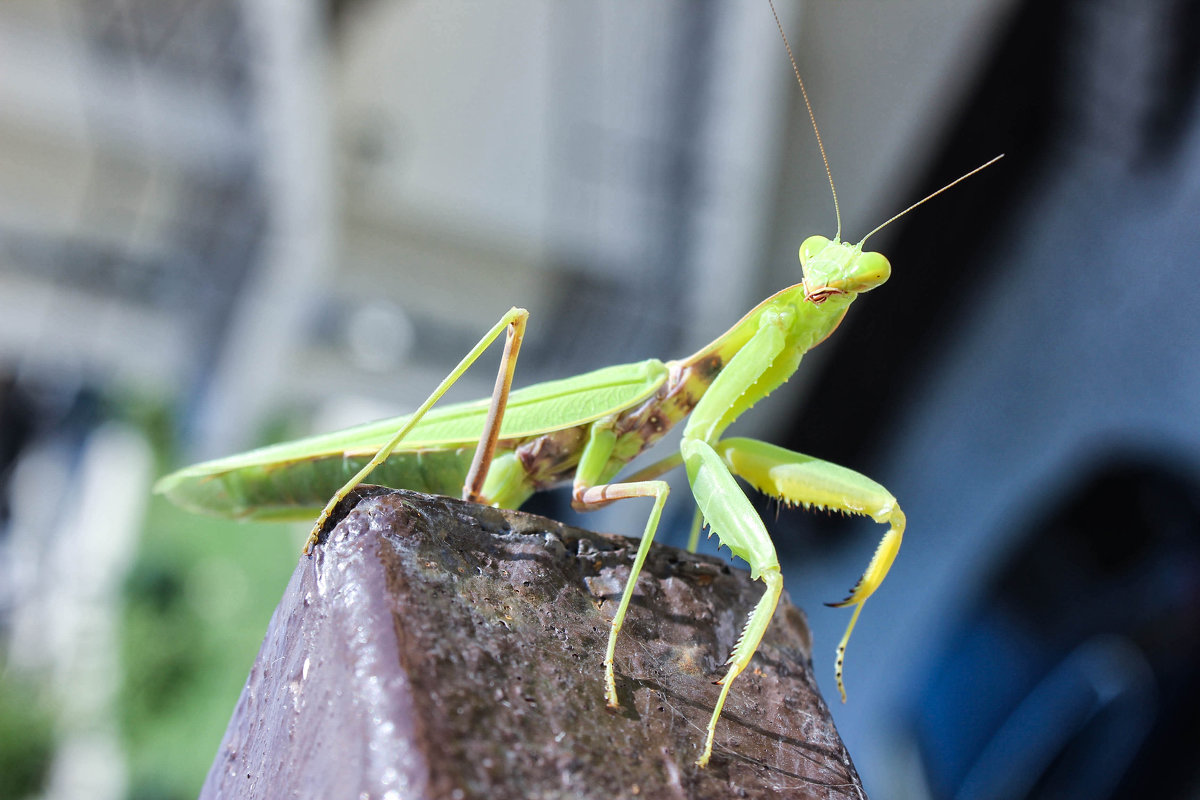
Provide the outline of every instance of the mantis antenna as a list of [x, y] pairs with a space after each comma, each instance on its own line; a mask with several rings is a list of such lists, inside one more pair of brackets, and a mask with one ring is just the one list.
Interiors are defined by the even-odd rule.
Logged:
[[978, 166], [896, 214], [869, 232], [859, 243], [860, 249], [868, 238], [891, 223], [918, 207], [963, 181], [995, 163], [1005, 156], [1003, 153]]
[[[814, 132], [831, 190], [837, 226], [834, 241], [840, 241], [841, 223], [839, 202], [829, 163], [812, 107], [805, 85], [801, 77], [791, 48], [772, 0], [768, 0], [774, 18], [786, 50], [803, 98]], [[995, 163], [1005, 155], [1001, 154], [975, 168], [896, 214], [869, 232], [857, 245], [861, 248], [869, 237], [906, 214], [954, 186]]]
[[801, 77], [789, 43], [772, 0], [768, 0], [778, 29], [782, 38], [805, 104], [815, 135], [831, 190], [836, 220], [837, 231], [834, 238], [835, 241], [840, 241], [841, 222], [838, 198], [829, 163], [812, 107], [805, 85]]

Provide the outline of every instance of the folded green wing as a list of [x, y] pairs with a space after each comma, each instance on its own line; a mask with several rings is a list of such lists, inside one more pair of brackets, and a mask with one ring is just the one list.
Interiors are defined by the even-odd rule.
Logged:
[[[371, 456], [408, 418], [398, 417], [369, 423], [344, 430], [273, 445], [187, 467], [161, 479], [154, 489], [189, 509], [238, 517], [291, 518], [308, 514], [315, 503], [317, 509], [341, 484], [327, 487], [360, 460]], [[667, 368], [660, 360], [646, 361], [605, 368], [570, 378], [537, 384], [511, 393], [501, 429], [501, 440], [520, 439], [585, 424], [628, 408], [649, 397], [666, 380]], [[389, 459], [396, 485], [416, 490], [447, 493], [461, 488], [448, 489], [460, 470], [464, 473], [475, 444], [482, 433], [490, 398], [431, 409]], [[427, 468], [401, 471], [405, 459], [439, 464], [436, 479]], [[335, 470], [324, 466], [334, 461]]]

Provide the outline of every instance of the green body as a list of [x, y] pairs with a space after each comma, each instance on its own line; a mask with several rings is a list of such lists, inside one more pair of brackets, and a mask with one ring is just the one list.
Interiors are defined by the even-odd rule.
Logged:
[[[513, 308], [413, 415], [261, 449], [187, 468], [161, 480], [156, 489], [186, 508], [238, 518], [281, 519], [308, 516], [325, 505], [318, 527], [338, 500], [369, 473], [373, 483], [435, 493], [458, 494], [468, 485], [473, 453], [484, 466], [480, 490], [467, 493], [495, 505], [516, 508], [537, 490], [572, 481], [574, 506], [583, 510], [638, 496], [654, 502], [626, 587], [614, 616], [605, 661], [605, 690], [609, 705], [618, 705], [612, 667], [618, 634], [670, 488], [656, 477], [681, 463], [686, 469], [698, 511], [722, 544], [749, 564], [752, 575], [767, 586], [731, 656], [698, 763], [707, 764], [719, 715], [734, 678], [747, 666], [767, 627], [782, 590], [782, 576], [771, 538], [734, 476], [786, 502], [866, 515], [890, 526], [865, 573], [842, 604], [856, 608], [836, 653], [839, 690], [844, 649], [864, 600], [879, 586], [898, 550], [905, 520], [893, 497], [882, 486], [846, 468], [754, 440], [721, 438], [727, 426], [795, 373], [804, 354], [832, 333], [857, 295], [886, 281], [891, 267], [882, 255], [818, 236], [807, 239], [799, 250], [805, 280], [764, 300], [715, 341], [688, 358], [666, 362], [654, 360], [617, 366], [508, 393], [506, 383], [492, 399], [431, 410], [432, 404], [503, 329], [524, 331], [525, 311]], [[679, 452], [623, 481], [612, 482], [628, 462], [687, 417]], [[499, 422], [494, 454], [477, 445], [489, 436]]]
[[[410, 418], [406, 416], [378, 421], [336, 432], [278, 444], [186, 468], [163, 479], [155, 488], [180, 506], [198, 512], [248, 520], [300, 520], [313, 518], [340, 487], [347, 483]], [[652, 360], [601, 369], [586, 375], [536, 385], [512, 393], [501, 428], [498, 453], [546, 451], [550, 445], [580, 441], [590, 423], [646, 401], [666, 379], [667, 367], [660, 361]], [[372, 473], [372, 481], [381, 485], [447, 495], [459, 495], [487, 416], [487, 399], [437, 408], [422, 417], [398, 449]], [[528, 475], [527, 491], [515, 493], [496, 504], [516, 508], [535, 491], [570, 478], [581, 448], [569, 448], [559, 463], [549, 464], [543, 456]]]
[[[796, 284], [763, 301], [723, 335], [689, 358], [664, 363], [655, 359], [610, 367], [513, 391], [501, 425], [497, 455], [515, 454], [526, 473], [504, 497], [487, 497], [495, 505], [516, 508], [536, 491], [571, 481], [590, 427], [598, 422], [618, 431], [619, 439], [601, 480], [606, 481], [688, 415], [719, 373], [754, 336], [766, 315], [783, 319], [781, 351], [767, 364], [750, 364], [749, 387], [734, 404], [712, 418], [697, 421], [706, 427], [704, 438], [714, 441], [731, 421], [795, 373], [802, 355], [829, 335], [840, 322], [856, 293], [837, 293], [817, 304], [805, 298], [805, 284]], [[406, 416], [376, 421], [337, 432], [308, 437], [190, 466], [161, 479], [154, 489], [188, 510], [243, 520], [304, 520], [319, 512], [333, 494], [361, 469], [410, 417]], [[458, 495], [487, 417], [487, 398], [431, 410], [418, 421], [399, 446], [371, 475], [375, 484], [439, 494]], [[837, 244], [836, 251], [854, 251], [850, 245]]]

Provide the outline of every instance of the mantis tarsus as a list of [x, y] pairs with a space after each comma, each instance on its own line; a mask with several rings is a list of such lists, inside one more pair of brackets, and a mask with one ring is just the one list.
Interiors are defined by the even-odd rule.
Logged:
[[[864, 573], [839, 606], [854, 609], [836, 652], [836, 683], [845, 700], [842, 672], [845, 649], [864, 602], [881, 584], [898, 552], [906, 521], [894, 497], [883, 486], [847, 468], [749, 438], [721, 438], [730, 424], [795, 372], [803, 355], [832, 333], [857, 295], [885, 283], [892, 269], [884, 255], [862, 250], [867, 236], [856, 245], [840, 242], [840, 216], [836, 237], [810, 236], [799, 247], [804, 279], [761, 302], [721, 336], [689, 357], [672, 361], [647, 360], [509, 391], [529, 312], [514, 307], [498, 321], [413, 414], [257, 450], [189, 467], [162, 479], [155, 489], [188, 509], [246, 519], [297, 519], [323, 508], [305, 551], [309, 551], [333, 507], [370, 474], [374, 482], [516, 509], [536, 491], [571, 481], [573, 506], [585, 511], [628, 498], [653, 499], [643, 536], [613, 620], [604, 661], [605, 698], [612, 708], [619, 704], [614, 678], [614, 648], [670, 489], [659, 476], [683, 464], [698, 508], [690, 544], [694, 550], [702, 520], [766, 588], [729, 657], [698, 765], [708, 764], [720, 713], [736, 677], [746, 668], [764, 635], [782, 591], [782, 574], [771, 538], [734, 476], [783, 502], [867, 516], [889, 526]], [[431, 409], [441, 396], [504, 330], [508, 336], [492, 398]], [[687, 417], [679, 451], [622, 480], [614, 481], [621, 468]], [[811, 118], [807, 93], [795, 70]]]

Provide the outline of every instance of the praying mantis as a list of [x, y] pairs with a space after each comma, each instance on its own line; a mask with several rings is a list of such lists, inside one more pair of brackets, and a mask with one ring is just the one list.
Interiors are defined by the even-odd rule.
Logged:
[[[286, 520], [319, 516], [304, 551], [310, 552], [333, 508], [369, 475], [373, 482], [516, 509], [536, 491], [571, 482], [573, 507], [586, 511], [633, 497], [653, 500], [644, 531], [612, 622], [604, 660], [604, 696], [609, 707], [619, 707], [613, 664], [619, 635], [670, 490], [662, 475], [683, 465], [697, 508], [689, 546], [694, 551], [703, 522], [765, 587], [730, 655], [697, 765], [708, 765], [720, 714], [737, 676], [748, 666], [767, 629], [783, 589], [782, 571], [770, 536], [736, 478], [785, 503], [864, 516], [888, 527], [864, 572], [846, 598], [830, 606], [854, 608], [836, 651], [835, 681], [844, 702], [843, 664], [847, 644], [866, 600], [879, 588], [897, 555], [905, 528], [905, 515], [887, 488], [853, 470], [758, 440], [723, 437], [728, 426], [796, 372], [803, 356], [834, 332], [856, 297], [885, 283], [892, 269], [884, 255], [864, 250], [865, 240], [894, 219], [994, 162], [984, 164], [882, 224], [856, 244], [842, 242], [836, 191], [806, 90], [784, 35], [830, 182], [838, 224], [833, 240], [816, 234], [805, 239], [799, 249], [803, 280], [766, 298], [716, 339], [686, 358], [622, 364], [513, 391], [511, 386], [529, 312], [512, 307], [482, 338], [412, 414], [267, 447], [191, 466], [160, 479], [154, 490], [187, 509], [241, 519]], [[492, 397], [434, 409], [436, 402], [504, 331], [507, 337]], [[679, 449], [626, 478], [617, 477], [630, 461], [686, 419]]]

